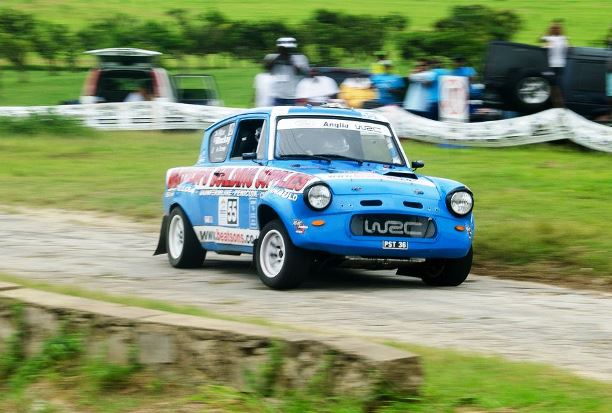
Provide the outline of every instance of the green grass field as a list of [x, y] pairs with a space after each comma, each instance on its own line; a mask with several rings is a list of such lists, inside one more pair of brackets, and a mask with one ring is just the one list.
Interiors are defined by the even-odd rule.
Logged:
[[[264, 398], [255, 393], [243, 393], [231, 388], [208, 383], [196, 387], [184, 379], [168, 375], [160, 376], [151, 371], [140, 369], [131, 369], [89, 359], [78, 353], [33, 369], [32, 359], [25, 359], [16, 365], [12, 374], [2, 378], [2, 367], [12, 360], [0, 351], [0, 412], [39, 412], [68, 413], [72, 412], [111, 413], [136, 412], [142, 413], [215, 412], [301, 413], [305, 412], [354, 413], [375, 411], [379, 413], [430, 413], [434, 412], [463, 413], [551, 413], [605, 413], [612, 410], [612, 384], [582, 378], [542, 364], [513, 362], [500, 358], [430, 348], [394, 342], [384, 344], [410, 351], [421, 356], [424, 375], [424, 382], [419, 396], [406, 400], [379, 402], [377, 411], [362, 400], [328, 397], [314, 390], [298, 394], [284, 394], [278, 391], [270, 398]], [[200, 316], [210, 315], [190, 308], [131, 297], [111, 296], [74, 288], [34, 282], [0, 274], [0, 280], [23, 283], [26, 287], [138, 306]], [[71, 336], [55, 337], [55, 355], [62, 349], [61, 345]], [[25, 380], [15, 380], [26, 371], [30, 372]], [[113, 384], [110, 390], [103, 385]]]
[[317, 9], [326, 9], [361, 14], [381, 15], [400, 14], [410, 19], [412, 29], [427, 29], [436, 20], [448, 14], [449, 9], [455, 5], [483, 4], [498, 9], [510, 9], [515, 11], [525, 20], [523, 29], [514, 39], [521, 42], [534, 43], [553, 18], [563, 18], [566, 22], [568, 36], [574, 45], [589, 45], [594, 41], [603, 39], [608, 29], [612, 12], [612, 3], [606, 0], [543, 0], [539, 1], [525, 0], [434, 0], [426, 2], [426, 7], [422, 0], [390, 0], [375, 2], [368, 0], [353, 0], [349, 2], [313, 0], [299, 2], [286, 0], [264, 2], [252, 0], [248, 1], [230, 0], [185, 0], [170, 2], [159, 0], [109, 0], [102, 2], [92, 2], [88, 0], [4, 0], [0, 5], [32, 13], [40, 18], [56, 22], [65, 23], [75, 28], [84, 27], [91, 19], [119, 12], [150, 19], [162, 20], [167, 18], [164, 13], [170, 9], [179, 8], [186, 9], [193, 15], [212, 10], [219, 10], [232, 19], [246, 19], [251, 20], [278, 19], [293, 23], [302, 21]]
[[[586, 284], [593, 279], [610, 286], [612, 282], [611, 238], [605, 228], [612, 219], [609, 201], [612, 197], [612, 172], [609, 154], [584, 151], [574, 147], [558, 145], [538, 145], [501, 149], [451, 149], [423, 143], [405, 142], [407, 153], [413, 159], [424, 159], [428, 165], [422, 170], [426, 174], [459, 180], [471, 187], [475, 194], [475, 211], [477, 226], [475, 249], [477, 267], [495, 268], [495, 273], [525, 273], [532, 277], [553, 277], [561, 280], [574, 279]], [[0, 187], [3, 193], [2, 203], [6, 204], [102, 211], [156, 222], [161, 217], [161, 197], [166, 169], [175, 166], [193, 165], [197, 157], [201, 133], [122, 132], [100, 132], [90, 138], [37, 136], [31, 137], [0, 136]]]

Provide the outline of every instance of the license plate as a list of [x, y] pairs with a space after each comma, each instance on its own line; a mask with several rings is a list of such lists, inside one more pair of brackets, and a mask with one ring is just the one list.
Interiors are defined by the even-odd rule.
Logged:
[[383, 240], [385, 241], [382, 241], [382, 248], [385, 249], [392, 249], [403, 250], [408, 249], [408, 242], [404, 241]]

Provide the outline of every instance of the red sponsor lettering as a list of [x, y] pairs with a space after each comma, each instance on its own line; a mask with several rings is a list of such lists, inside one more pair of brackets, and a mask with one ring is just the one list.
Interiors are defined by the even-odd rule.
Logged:
[[168, 189], [175, 188], [182, 184], [190, 184], [201, 187], [240, 188], [266, 189], [273, 186], [292, 191], [301, 191], [305, 186], [313, 177], [310, 175], [286, 170], [276, 169], [242, 168], [224, 167], [226, 168], [178, 168], [170, 170], [167, 185]]
[[180, 168], [171, 170], [168, 180], [167, 185], [168, 189], [175, 188], [182, 184], [191, 184], [201, 186], [205, 186], [211, 173], [211, 169], [200, 169]]
[[264, 189], [269, 187], [271, 183], [282, 180], [291, 173], [290, 171], [282, 170], [264, 169], [258, 176], [255, 185], [255, 189], [263, 188]]
[[299, 191], [303, 189], [305, 185], [309, 182], [312, 176], [300, 173], [295, 173], [278, 182], [276, 186], [289, 190], [294, 191]]
[[214, 173], [210, 183], [210, 187], [216, 187], [233, 188], [237, 187], [248, 188], [252, 186], [254, 178], [257, 173], [257, 168], [219, 168]]

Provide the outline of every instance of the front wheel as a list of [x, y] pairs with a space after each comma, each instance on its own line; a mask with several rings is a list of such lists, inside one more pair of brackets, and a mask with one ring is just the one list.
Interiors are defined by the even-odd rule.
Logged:
[[471, 269], [473, 257], [473, 250], [471, 247], [468, 254], [464, 257], [456, 259], [434, 260], [428, 263], [426, 262], [427, 268], [426, 273], [420, 276], [424, 283], [431, 286], [457, 286], [463, 283], [468, 276]]
[[194, 232], [190, 222], [183, 211], [180, 207], [175, 207], [170, 214], [166, 235], [166, 241], [168, 257], [170, 263], [173, 267], [180, 268], [196, 268], [201, 266], [205, 258], [206, 252], [202, 247]]
[[264, 226], [260, 233], [258, 241], [255, 248], [255, 262], [258, 275], [261, 281], [267, 286], [274, 289], [289, 289], [294, 288], [301, 284], [306, 277], [309, 270], [311, 261], [308, 253], [294, 246], [283, 225], [279, 220], [273, 220]]

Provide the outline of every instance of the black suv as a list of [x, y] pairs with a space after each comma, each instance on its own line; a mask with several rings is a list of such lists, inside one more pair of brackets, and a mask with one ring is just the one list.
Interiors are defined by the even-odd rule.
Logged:
[[[508, 42], [497, 41], [489, 43], [485, 60], [484, 74], [485, 92], [483, 98], [485, 106], [527, 114], [551, 108], [551, 82], [553, 73], [548, 66], [547, 50], [536, 46]], [[595, 118], [610, 111], [606, 90], [607, 63], [612, 59], [612, 50], [586, 47], [573, 47], [568, 50], [565, 72], [560, 85], [566, 108], [588, 118]]]

